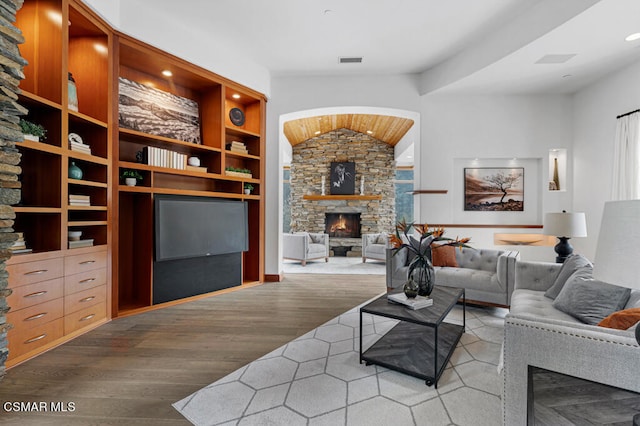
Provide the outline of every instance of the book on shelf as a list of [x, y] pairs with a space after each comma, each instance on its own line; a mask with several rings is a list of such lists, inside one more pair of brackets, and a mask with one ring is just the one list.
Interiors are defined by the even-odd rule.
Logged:
[[81, 239], [83, 240], [69, 241], [68, 244], [70, 249], [72, 248], [89, 247], [94, 245], [94, 239]]
[[186, 170], [187, 159], [187, 155], [166, 149], [149, 146], [143, 149], [144, 162], [148, 165], [152, 166], [170, 168], [181, 170]]
[[17, 232], [17, 239], [12, 245], [9, 249], [10, 249], [13, 254], [26, 253], [28, 253], [32, 251], [32, 249], [28, 249], [25, 242], [23, 233], [21, 232]]
[[22, 249], [13, 249], [11, 250], [12, 254], [20, 254], [31, 253], [33, 250], [29, 248], [26, 248]]
[[191, 171], [206, 173], [207, 171], [207, 167], [197, 166], [186, 165], [186, 170]]
[[226, 145], [226, 149], [232, 152], [235, 152], [245, 154], [249, 154], [248, 150], [243, 142], [233, 141], [231, 143]]
[[69, 205], [72, 206], [90, 206], [90, 196], [85, 195], [81, 195], [69, 194]]
[[77, 142], [72, 142], [74, 141], [70, 142], [70, 149], [73, 151], [85, 153], [90, 155], [91, 153], [91, 149], [89, 145], [83, 143]]
[[389, 302], [396, 303], [404, 305], [413, 310], [421, 309], [429, 306], [433, 305], [433, 299], [427, 297], [421, 296], [417, 296], [414, 298], [409, 298], [403, 293], [388, 294], [387, 298]]

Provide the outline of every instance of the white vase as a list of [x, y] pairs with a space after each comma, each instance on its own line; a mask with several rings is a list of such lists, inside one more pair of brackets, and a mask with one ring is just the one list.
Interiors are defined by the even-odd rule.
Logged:
[[136, 186], [137, 182], [137, 179], [135, 178], [125, 178], [125, 184], [128, 186]]
[[23, 134], [24, 139], [27, 140], [38, 142], [39, 142], [39, 137], [34, 135], [28, 134]]
[[250, 195], [251, 191], [252, 190], [246, 189], [244, 191], [246, 195]]

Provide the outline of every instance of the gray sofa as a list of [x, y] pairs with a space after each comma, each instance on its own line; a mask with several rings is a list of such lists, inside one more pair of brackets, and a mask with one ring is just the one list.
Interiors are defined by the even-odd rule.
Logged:
[[[529, 365], [576, 377], [633, 391], [640, 392], [640, 381], [637, 376], [640, 369], [640, 347], [636, 341], [633, 330], [618, 330], [585, 324], [572, 316], [558, 310], [553, 305], [553, 299], [543, 295], [552, 285], [559, 274], [561, 265], [552, 263], [519, 261], [516, 265], [515, 276], [515, 289], [512, 296], [510, 311], [506, 317], [503, 353], [503, 365], [504, 383], [502, 399], [503, 403], [504, 425], [527, 425], [528, 370]], [[624, 308], [640, 307], [640, 291], [633, 291]]]
[[[469, 301], [505, 306], [510, 304], [515, 272], [515, 265], [520, 256], [518, 251], [465, 248], [460, 249], [456, 248], [456, 259], [459, 267], [435, 267], [436, 286], [460, 287], [465, 288], [465, 297]], [[412, 258], [408, 249], [403, 248], [395, 255], [392, 249], [387, 249], [386, 276], [387, 288], [401, 288], [407, 279], [408, 266]]]

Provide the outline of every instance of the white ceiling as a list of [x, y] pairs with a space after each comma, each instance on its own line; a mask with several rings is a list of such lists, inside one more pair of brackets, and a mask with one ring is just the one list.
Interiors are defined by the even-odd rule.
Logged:
[[[194, 62], [207, 64], [206, 55], [213, 57], [224, 48], [228, 61], [256, 65], [265, 68], [270, 76], [416, 73], [425, 83], [421, 93], [433, 91], [511, 93], [571, 93], [610, 71], [640, 58], [640, 40], [626, 43], [623, 38], [633, 32], [640, 32], [640, 0], [286, 0], [125, 0], [86, 0], [89, 5], [105, 16], [121, 31], [136, 36], [138, 28], [145, 27], [143, 40], [153, 39], [153, 28], [159, 34], [157, 39], [188, 43], [204, 38], [197, 47], [206, 60], [190, 57]], [[546, 54], [577, 54], [564, 64], [534, 64]], [[363, 56], [362, 64], [338, 64], [340, 56]], [[206, 52], [207, 36], [213, 51]]]

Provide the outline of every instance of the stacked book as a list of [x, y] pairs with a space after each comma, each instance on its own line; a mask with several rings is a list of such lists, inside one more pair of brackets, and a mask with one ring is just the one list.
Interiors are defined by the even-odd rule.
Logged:
[[227, 148], [229, 151], [244, 154], [249, 154], [248, 150], [243, 142], [236, 141], [232, 141], [231, 144], [227, 144]]
[[18, 235], [18, 239], [14, 242], [10, 249], [13, 254], [28, 253], [32, 252], [32, 249], [28, 249], [25, 242], [24, 237], [22, 232], [17, 232], [19, 233], [15, 233]]
[[68, 241], [69, 249], [76, 248], [85, 247], [89, 247], [94, 245], [94, 239], [80, 239], [82, 240]]
[[69, 143], [70, 145], [70, 149], [73, 151], [80, 152], [86, 154], [91, 155], [91, 147], [88, 145], [81, 142], [75, 141], [71, 141]]
[[181, 170], [186, 170], [187, 162], [187, 155], [161, 148], [150, 146], [144, 148], [144, 153], [147, 165], [161, 167], [163, 167]]
[[424, 308], [433, 305], [433, 299], [427, 297], [421, 296], [417, 296], [414, 298], [409, 298], [403, 293], [397, 293], [395, 294], [388, 294], [387, 298], [389, 302], [401, 304], [406, 306], [411, 309], [415, 310]]
[[90, 206], [90, 196], [86, 195], [81, 195], [69, 194], [69, 205], [72, 206]]

